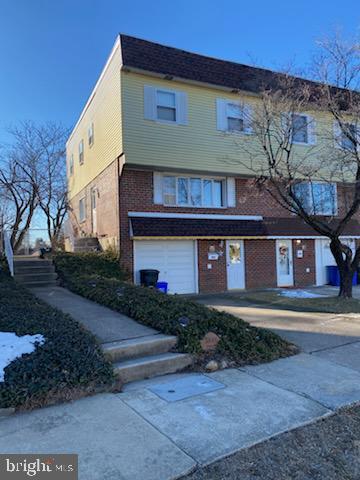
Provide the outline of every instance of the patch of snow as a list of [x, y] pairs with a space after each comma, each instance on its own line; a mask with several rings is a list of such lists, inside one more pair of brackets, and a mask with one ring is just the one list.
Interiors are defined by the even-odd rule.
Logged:
[[277, 295], [284, 296], [290, 298], [317, 298], [324, 297], [324, 295], [319, 294], [302, 290], [283, 290]]
[[0, 382], [4, 382], [4, 368], [17, 358], [27, 353], [32, 353], [35, 349], [36, 344], [43, 344], [45, 340], [41, 334], [31, 335], [18, 336], [14, 333], [10, 332], [0, 332]]

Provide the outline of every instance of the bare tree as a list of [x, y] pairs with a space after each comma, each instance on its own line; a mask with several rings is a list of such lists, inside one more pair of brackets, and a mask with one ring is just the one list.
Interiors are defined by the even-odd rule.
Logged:
[[44, 126], [36, 128], [36, 134], [42, 147], [43, 151], [39, 164], [42, 173], [38, 193], [39, 206], [45, 216], [48, 234], [52, 247], [56, 248], [59, 242], [64, 221], [68, 209], [67, 194], [66, 164], [65, 157], [66, 153], [65, 146], [65, 142], [69, 132], [61, 126], [56, 124], [48, 124]]
[[[266, 192], [287, 211], [298, 216], [321, 235], [329, 238], [331, 251], [339, 269], [341, 282], [339, 296], [349, 299], [352, 295], [352, 278], [360, 263], [360, 246], [353, 255], [351, 248], [342, 240], [348, 225], [359, 211], [360, 203], [360, 96], [358, 90], [360, 75], [360, 48], [358, 43], [346, 44], [336, 37], [321, 44], [322, 54], [316, 60], [317, 83], [283, 73], [278, 75], [271, 85], [264, 85], [249, 120], [253, 134], [236, 142], [247, 159], [241, 161], [252, 174], [258, 187]], [[339, 205], [338, 211], [334, 208], [336, 197]], [[307, 143], [306, 147], [297, 144]]]
[[11, 231], [11, 242], [15, 252], [19, 249], [25, 236], [30, 228], [36, 209], [40, 208], [45, 215], [49, 238], [53, 244], [59, 236], [66, 211], [65, 148], [65, 140], [68, 132], [63, 127], [53, 123], [38, 126], [31, 122], [24, 122], [19, 125], [10, 129], [11, 142], [9, 147], [3, 149], [0, 161], [0, 189], [7, 201], [7, 222]]

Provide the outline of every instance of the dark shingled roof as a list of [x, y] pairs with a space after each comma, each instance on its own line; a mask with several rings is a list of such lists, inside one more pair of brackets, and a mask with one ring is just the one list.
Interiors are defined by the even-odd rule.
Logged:
[[[277, 236], [287, 236], [291, 237], [304, 236], [308, 236], [315, 237], [320, 235], [299, 218], [276, 218], [266, 217], [263, 221], [249, 220], [223, 220], [201, 219], [171, 218], [133, 217], [131, 221], [133, 237], [153, 237], [157, 238], [166, 237], [188, 237], [201, 238], [210, 237], [214, 238], [231, 237], [254, 237]], [[345, 235], [356, 236], [360, 235], [360, 224], [356, 221], [352, 219], [345, 230]]]
[[[122, 34], [120, 34], [121, 42], [123, 65], [130, 68], [134, 68], [159, 74], [172, 76], [199, 82], [203, 82], [233, 89], [257, 93], [263, 89], [278, 86], [285, 75], [269, 70], [205, 56], [166, 46]], [[315, 82], [298, 78], [299, 84], [307, 83], [316, 86]]]

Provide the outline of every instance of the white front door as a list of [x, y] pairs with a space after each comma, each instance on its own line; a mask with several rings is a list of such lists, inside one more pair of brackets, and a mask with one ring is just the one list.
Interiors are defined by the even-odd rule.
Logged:
[[241, 289], [245, 288], [245, 273], [244, 250], [244, 244], [242, 240], [228, 240], [226, 243], [227, 269], [227, 289]]
[[91, 209], [92, 229], [92, 233], [95, 234], [97, 233], [97, 215], [96, 211], [97, 197], [97, 192], [96, 188], [93, 188], [91, 191]]
[[290, 240], [276, 240], [276, 251], [277, 273], [277, 285], [280, 287], [289, 286], [293, 286], [294, 282], [293, 275], [293, 264], [292, 241]]

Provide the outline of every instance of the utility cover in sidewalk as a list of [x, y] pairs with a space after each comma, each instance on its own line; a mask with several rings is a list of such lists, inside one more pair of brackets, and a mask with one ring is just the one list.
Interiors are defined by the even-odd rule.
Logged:
[[165, 383], [163, 383], [149, 387], [149, 390], [168, 402], [173, 402], [197, 395], [199, 395], [225, 388], [225, 385], [219, 382], [215, 381], [204, 375], [198, 374], [200, 375], [188, 375], [179, 379]]

